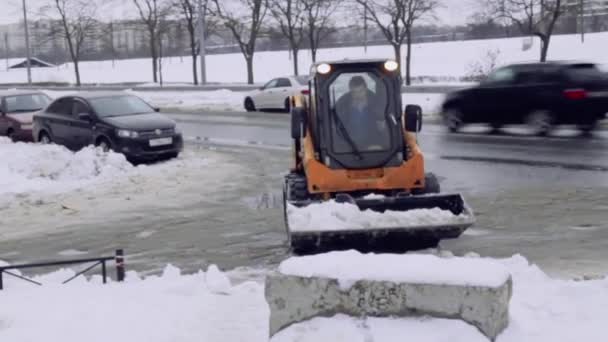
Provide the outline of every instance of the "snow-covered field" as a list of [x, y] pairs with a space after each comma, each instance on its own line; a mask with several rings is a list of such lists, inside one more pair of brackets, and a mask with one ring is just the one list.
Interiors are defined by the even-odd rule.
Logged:
[[310, 231], [345, 230], [354, 229], [397, 228], [418, 227], [432, 225], [467, 223], [473, 219], [466, 214], [456, 215], [438, 208], [412, 210], [404, 212], [388, 211], [381, 213], [370, 210], [361, 211], [356, 205], [345, 203], [338, 203], [332, 200], [324, 203], [314, 203], [301, 209], [289, 204], [287, 211], [290, 229], [295, 232]]
[[[0, 340], [13, 342], [48, 341], [81, 342], [127, 341], [131, 342], [268, 341], [269, 310], [264, 298], [264, 283], [247, 281], [233, 286], [224, 275], [211, 266], [207, 271], [183, 276], [176, 268], [168, 266], [161, 276], [142, 277], [129, 271], [126, 282], [102, 285], [99, 275], [86, 280], [80, 278], [66, 285], [58, 284], [75, 273], [69, 269], [34, 278], [45, 286], [39, 287], [5, 276], [6, 290], [0, 292]], [[521, 256], [516, 255], [511, 258], [492, 260], [508, 271], [513, 278], [514, 288], [510, 309], [510, 326], [498, 337], [497, 342], [556, 342], [602, 341], [605, 336], [605, 325], [608, 312], [608, 279], [584, 281], [568, 281], [551, 279]], [[427, 317], [400, 319], [367, 317], [363, 319], [340, 316], [320, 318], [294, 325], [275, 336], [271, 342], [331, 341], [336, 342], [381, 342], [414, 341], [434, 342], [457, 341], [468, 342], [489, 341], [474, 328], [461, 321], [433, 319]], [[398, 269], [400, 264], [384, 264], [385, 269]], [[470, 273], [483, 273], [485, 269], [471, 269]], [[463, 259], [454, 259], [454, 263], [467, 262]], [[228, 272], [229, 276], [236, 277], [238, 272]]]
[[[412, 76], [417, 77], [431, 77], [440, 82], [455, 81], [470, 74], [475, 63], [487, 64], [487, 52], [497, 52], [497, 64], [527, 61], [535, 61], [539, 58], [540, 45], [538, 39], [534, 39], [533, 47], [525, 52], [522, 48], [523, 38], [441, 42], [417, 44], [413, 45]], [[135, 82], [147, 83], [151, 81], [151, 63], [149, 59], [116, 60], [114, 67], [111, 61], [102, 61], [82, 62], [80, 67], [83, 83], [112, 83]], [[605, 47], [608, 41], [608, 32], [587, 34], [583, 44], [578, 35], [560, 35], [552, 38], [548, 57], [553, 60], [587, 60], [608, 65], [608, 57], [605, 53]], [[233, 54], [209, 55], [207, 59], [207, 76], [209, 82], [232, 83], [246, 83], [246, 65], [244, 59], [240, 53]], [[286, 50], [276, 52], [256, 52], [254, 59], [254, 73], [256, 82], [266, 82], [272, 78], [292, 74], [292, 63]], [[347, 58], [392, 58], [394, 54], [390, 46], [371, 46], [365, 54], [363, 47], [321, 49], [318, 53], [318, 60], [335, 60]], [[187, 57], [166, 58], [163, 63], [164, 82], [190, 83], [192, 78], [191, 71], [191, 59]], [[74, 83], [73, 68], [71, 62], [55, 68], [43, 69], [34, 69], [33, 74], [33, 82], [65, 82]], [[0, 83], [25, 83], [27, 79], [25, 70], [0, 71]], [[307, 71], [312, 63], [309, 52], [303, 51], [300, 57], [300, 70]]]

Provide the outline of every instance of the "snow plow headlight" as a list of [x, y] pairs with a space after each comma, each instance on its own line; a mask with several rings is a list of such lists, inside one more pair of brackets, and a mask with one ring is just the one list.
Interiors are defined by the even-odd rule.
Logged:
[[135, 138], [139, 137], [139, 136], [138, 132], [128, 130], [120, 129], [118, 130], [117, 131], [117, 135], [122, 138]]
[[392, 72], [397, 70], [399, 66], [399, 64], [395, 61], [393, 60], [389, 60], [384, 63], [384, 67], [387, 71]]
[[331, 71], [331, 67], [329, 64], [325, 63], [321, 64], [320, 63], [317, 67], [317, 72], [321, 74], [327, 74]]

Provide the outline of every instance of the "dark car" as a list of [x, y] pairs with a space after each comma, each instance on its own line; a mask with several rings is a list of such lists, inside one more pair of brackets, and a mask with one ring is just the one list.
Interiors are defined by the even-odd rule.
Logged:
[[442, 114], [445, 122], [450, 131], [456, 131], [463, 125], [469, 123], [482, 123], [491, 125], [495, 130], [505, 125], [514, 124], [527, 124], [539, 135], [548, 133], [553, 126], [562, 124], [575, 125], [582, 131], [588, 132], [594, 129], [598, 121], [604, 119], [608, 110], [608, 78], [593, 63], [549, 62], [545, 63], [522, 64], [506, 66], [496, 70], [477, 86], [448, 94], [442, 106]]
[[10, 90], [8, 91], [0, 91], [0, 135], [9, 137], [14, 141], [33, 141], [32, 128], [32, 123], [34, 114], [47, 106], [51, 101], [50, 97], [41, 92], [29, 91]]
[[150, 160], [176, 158], [183, 148], [183, 140], [181, 134], [177, 131], [175, 122], [163, 115], [137, 96], [122, 92], [111, 93], [91, 92], [58, 98], [44, 110], [34, 116], [33, 132], [35, 141], [45, 143], [57, 143], [73, 150], [78, 150], [89, 145], [99, 146], [107, 150], [112, 150], [124, 154], [130, 160]]

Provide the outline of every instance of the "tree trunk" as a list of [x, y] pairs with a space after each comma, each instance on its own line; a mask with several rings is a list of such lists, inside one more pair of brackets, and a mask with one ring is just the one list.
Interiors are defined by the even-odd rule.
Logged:
[[81, 81], [79, 67], [79, 62], [77, 58], [73, 59], [75, 71], [76, 81], [76, 85], [79, 86], [81, 85]]
[[248, 84], [252, 84], [254, 83], [253, 64], [253, 55], [249, 55], [251, 56], [246, 56], [247, 72], [247, 80]]
[[150, 33], [150, 49], [152, 60], [152, 62], [153, 82], [156, 83], [158, 82], [157, 73], [157, 59], [156, 40], [156, 36], [154, 33]]
[[317, 55], [317, 49], [313, 47], [311, 47], [311, 52], [312, 60], [313, 64], [316, 63]]
[[412, 31], [408, 30], [406, 40], [407, 38], [407, 45], [406, 66], [406, 84], [407, 86], [411, 85], [411, 55], [412, 51], [411, 32]]
[[398, 70], [400, 76], [402, 76], [401, 71], [402, 73], [401, 63], [402, 65], [401, 54], [401, 44], [393, 44], [394, 51], [395, 55], [395, 60], [398, 64], [399, 65]]
[[541, 41], [541, 49], [540, 62], [546, 62], [547, 58], [550, 41], [551, 36], [547, 35], [544, 35], [540, 37]]
[[293, 61], [294, 71], [294, 75], [297, 76], [299, 75], [298, 60], [298, 55], [299, 51], [298, 48], [293, 48]]
[[196, 52], [193, 52], [192, 55], [192, 65], [193, 77], [193, 81], [194, 85], [198, 85], [198, 81], [197, 56]]
[[193, 31], [189, 31], [190, 37], [190, 44], [192, 60], [193, 81], [194, 85], [198, 85], [198, 80], [197, 59], [197, 55], [195, 37], [194, 31], [192, 30]]

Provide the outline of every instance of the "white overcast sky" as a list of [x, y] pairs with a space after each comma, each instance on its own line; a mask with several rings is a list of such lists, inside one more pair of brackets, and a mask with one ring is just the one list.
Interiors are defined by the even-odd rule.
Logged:
[[[474, 13], [476, 5], [480, 0], [441, 0], [443, 3], [443, 7], [437, 11], [437, 17], [442, 23], [454, 25], [466, 23], [467, 19]], [[136, 13], [131, 0], [105, 0], [103, 9], [99, 10], [100, 19], [105, 20], [112, 18], [117, 19], [127, 16], [134, 17]], [[23, 15], [22, 10], [22, 0], [0, 0], [0, 24], [15, 23], [20, 21]], [[28, 12], [31, 17], [35, 17], [40, 7], [53, 4], [53, 0], [26, 0], [29, 9]]]

